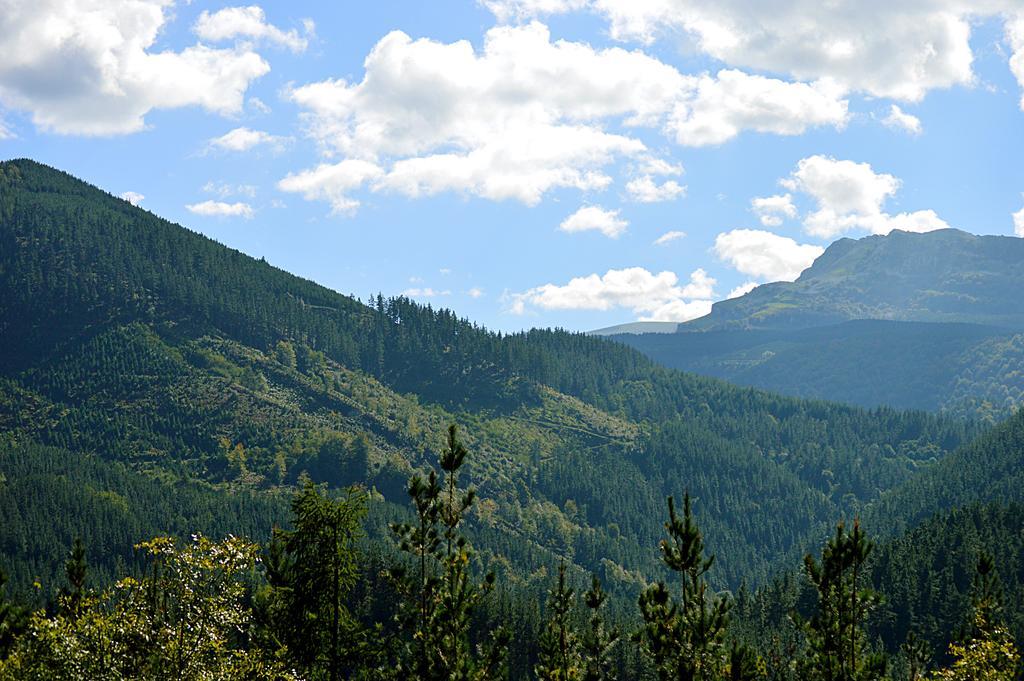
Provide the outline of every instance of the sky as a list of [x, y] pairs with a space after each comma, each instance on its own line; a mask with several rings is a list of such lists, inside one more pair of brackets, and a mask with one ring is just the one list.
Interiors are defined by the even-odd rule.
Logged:
[[150, 211], [305, 278], [359, 297], [403, 294], [503, 332], [544, 325], [583, 331], [637, 320], [685, 321], [706, 314], [714, 301], [742, 294], [760, 283], [794, 279], [837, 238], [952, 227], [978, 234], [1024, 235], [1024, 0], [473, 0], [222, 3], [163, 0], [0, 0], [0, 159], [29, 157], [77, 176]]

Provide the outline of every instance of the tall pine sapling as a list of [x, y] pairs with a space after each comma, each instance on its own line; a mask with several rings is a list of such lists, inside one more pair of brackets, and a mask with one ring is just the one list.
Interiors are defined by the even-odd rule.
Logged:
[[547, 618], [538, 640], [538, 654], [539, 660], [534, 670], [539, 681], [579, 681], [583, 678], [584, 662], [581, 653], [581, 644], [573, 619], [575, 607], [575, 592], [566, 584], [566, 568], [564, 562], [560, 564], [556, 583], [549, 593], [547, 604]]
[[607, 627], [601, 611], [608, 598], [597, 575], [593, 575], [591, 587], [584, 595], [584, 601], [590, 613], [589, 628], [584, 636], [582, 646], [584, 662], [584, 681], [616, 681], [611, 669], [611, 651], [620, 639], [620, 634], [616, 629]]
[[488, 644], [474, 646], [471, 639], [471, 618], [484, 598], [494, 589], [494, 573], [487, 573], [479, 584], [473, 577], [471, 568], [474, 552], [459, 530], [475, 499], [474, 489], [463, 491], [459, 486], [459, 473], [468, 452], [458, 439], [456, 427], [452, 424], [448, 430], [446, 448], [439, 457], [444, 479], [441, 484], [435, 471], [431, 471], [426, 480], [417, 474], [411, 479], [408, 490], [416, 515], [416, 522], [392, 525], [401, 550], [410, 556], [412, 564], [393, 569], [391, 573], [398, 589], [405, 597], [405, 610], [400, 617], [400, 625], [408, 633], [404, 652], [395, 673], [427, 681], [485, 681], [505, 676], [509, 633], [503, 628], [493, 631]]
[[849, 532], [841, 521], [837, 526], [836, 534], [824, 547], [820, 564], [809, 553], [805, 558], [805, 571], [818, 592], [818, 610], [807, 623], [803, 623], [808, 638], [809, 655], [799, 663], [800, 677], [813, 681], [865, 681], [884, 678], [888, 662], [884, 654], [869, 652], [865, 631], [865, 619], [870, 610], [880, 602], [879, 596], [869, 588], [861, 588], [865, 564], [873, 546], [856, 520]]
[[705, 575], [713, 565], [714, 556], [705, 558], [703, 537], [693, 518], [689, 493], [684, 496], [683, 518], [677, 515], [673, 497], [668, 497], [669, 519], [664, 525], [670, 537], [660, 542], [663, 563], [679, 576], [680, 584], [678, 598], [674, 597], [665, 582], [659, 582], [648, 587], [641, 593], [639, 603], [644, 626], [638, 637], [644, 650], [654, 662], [659, 679], [663, 681], [702, 681], [721, 678], [729, 663], [725, 639], [731, 604], [727, 598], [709, 592]]

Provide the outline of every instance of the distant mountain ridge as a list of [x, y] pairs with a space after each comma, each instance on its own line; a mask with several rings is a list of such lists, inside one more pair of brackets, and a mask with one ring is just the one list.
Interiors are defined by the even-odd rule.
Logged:
[[1024, 239], [1001, 236], [977, 236], [953, 228], [925, 233], [894, 231], [888, 235], [835, 241], [795, 282], [778, 282], [760, 286], [743, 296], [716, 303], [709, 315], [680, 325], [679, 332], [719, 329], [789, 329], [828, 325], [856, 319], [878, 319], [896, 321], [975, 323], [1024, 330]]
[[869, 407], [884, 406], [919, 409], [997, 420], [1015, 411], [1024, 399], [1024, 294], [1024, 239], [998, 236], [978, 236], [951, 229], [921, 234], [902, 232], [834, 242], [796, 281], [764, 284], [741, 297], [716, 303], [708, 316], [679, 325], [675, 334], [616, 335], [612, 337], [639, 350], [666, 366], [795, 396], [821, 398]]

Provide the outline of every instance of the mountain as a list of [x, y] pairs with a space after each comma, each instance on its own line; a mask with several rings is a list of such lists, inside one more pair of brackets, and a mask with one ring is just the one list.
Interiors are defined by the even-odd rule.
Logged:
[[[252, 529], [255, 516], [263, 527], [286, 520], [284, 502], [305, 475], [334, 489], [356, 482], [373, 490], [368, 530], [373, 540], [389, 547], [387, 521], [405, 516], [407, 476], [432, 462], [449, 423], [459, 423], [470, 451], [469, 476], [480, 497], [469, 531], [486, 564], [526, 585], [541, 566], [551, 569], [560, 561], [602, 575], [612, 593], [630, 595], [660, 571], [657, 555], [666, 495], [690, 491], [710, 546], [718, 555], [714, 578], [724, 585], [761, 581], [817, 544], [835, 518], [855, 512], [981, 433], [980, 425], [914, 412], [861, 409], [770, 394], [659, 367], [639, 352], [600, 338], [543, 329], [507, 335], [488, 332], [453, 314], [399, 298], [362, 303], [218, 244], [54, 169], [25, 159], [0, 164], [0, 444], [0, 508], [46, 508], [45, 533], [36, 517], [17, 515], [0, 525], [0, 564], [15, 565], [19, 592], [31, 594], [29, 565], [58, 568], [73, 536], [80, 535], [108, 562], [131, 554], [127, 536], [112, 529], [126, 514], [141, 516], [137, 532]], [[58, 489], [43, 505], [32, 499]], [[169, 505], [181, 488], [181, 508]]]
[[710, 315], [678, 326], [677, 334], [612, 335], [614, 339], [639, 350], [665, 366], [791, 395], [841, 401], [865, 407], [886, 406], [934, 411], [994, 421], [1011, 414], [1024, 399], [1024, 377], [1018, 369], [1024, 358], [1024, 300], [1017, 292], [1024, 281], [1024, 240], [1009, 237], [975, 236], [953, 229], [920, 234], [902, 233], [836, 241], [796, 281], [762, 285], [742, 297], [716, 303]]
[[974, 235], [950, 228], [921, 234], [896, 231], [884, 236], [870, 236], [857, 240], [841, 239], [833, 243], [796, 281], [761, 285], [741, 297], [716, 303], [708, 316], [681, 325], [680, 332], [717, 329], [794, 329], [828, 325], [855, 319], [875, 319], [900, 321], [972, 323], [1024, 330], [1024, 299], [1018, 293], [1024, 283], [1024, 240], [1014, 237]]
[[1013, 412], [1024, 399], [1024, 375], [1018, 370], [1024, 360], [1024, 335], [1001, 328], [971, 324], [951, 323], [894, 322], [876, 320], [860, 320], [825, 326], [799, 329], [715, 330], [704, 332], [613, 337], [618, 341], [637, 349], [665, 366], [795, 396], [835, 400], [870, 408], [883, 405], [899, 408], [938, 411], [960, 416], [998, 420]]

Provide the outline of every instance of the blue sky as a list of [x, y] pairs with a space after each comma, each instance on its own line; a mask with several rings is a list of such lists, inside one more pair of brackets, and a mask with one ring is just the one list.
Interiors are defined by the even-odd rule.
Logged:
[[758, 0], [510, 0], [421, 2], [224, 4], [134, 0], [0, 0], [0, 50], [13, 57], [0, 66], [0, 158], [30, 157], [63, 169], [170, 219], [302, 276], [355, 296], [406, 294], [502, 331], [545, 325], [585, 330], [639, 319], [684, 320], [707, 312], [712, 302], [768, 281], [793, 278], [833, 240], [901, 229], [957, 228], [981, 234], [1024, 234], [1024, 124], [1019, 78], [1024, 79], [1024, 3], [1018, 0], [845, 1], [824, 9], [809, 0], [773, 4]]

